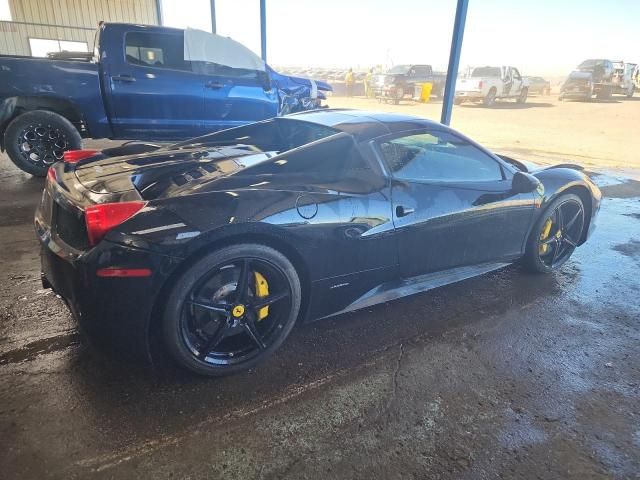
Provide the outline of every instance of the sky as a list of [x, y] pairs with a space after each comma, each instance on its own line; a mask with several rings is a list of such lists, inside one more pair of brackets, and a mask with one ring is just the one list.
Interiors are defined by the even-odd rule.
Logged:
[[[367, 68], [371, 66], [410, 63], [432, 64], [436, 70], [446, 71], [457, 0], [267, 0], [267, 47], [268, 63], [274, 66], [298, 66]], [[605, 58], [640, 63], [640, 0], [470, 0], [462, 51], [461, 68], [472, 65], [514, 65], [527, 75], [564, 75], [585, 58]], [[235, 38], [259, 54], [260, 47], [259, 0], [216, 0], [217, 33]], [[162, 0], [164, 25], [211, 30], [209, 0]]]

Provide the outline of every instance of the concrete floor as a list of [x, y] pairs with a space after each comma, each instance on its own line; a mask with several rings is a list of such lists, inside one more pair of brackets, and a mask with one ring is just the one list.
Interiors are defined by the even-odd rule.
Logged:
[[267, 363], [247, 373], [224, 379], [200, 379], [168, 366], [153, 372], [108, 358], [83, 343], [62, 301], [40, 286], [37, 243], [30, 224], [43, 182], [22, 174], [3, 156], [0, 160], [0, 288], [0, 470], [3, 478], [134, 478], [291, 478], [472, 479], [504, 477], [542, 479], [640, 478], [640, 276], [640, 182], [601, 175], [596, 178], [607, 188], [596, 234], [559, 273], [547, 276], [531, 275], [516, 266], [430, 292], [295, 329], [283, 348]]

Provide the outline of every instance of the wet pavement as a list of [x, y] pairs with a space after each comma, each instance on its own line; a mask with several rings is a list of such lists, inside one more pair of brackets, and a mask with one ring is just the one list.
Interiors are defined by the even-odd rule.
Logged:
[[30, 222], [43, 182], [21, 174], [4, 157], [0, 159], [0, 287], [0, 469], [3, 478], [129, 478], [142, 475], [155, 478], [429, 478], [440, 479], [517, 478], [640, 479], [640, 182], [599, 175], [605, 196], [595, 235], [558, 274], [533, 275], [516, 266], [415, 296], [297, 328], [272, 360], [247, 373], [223, 379], [201, 379], [167, 365], [153, 371], [106, 356], [84, 343], [62, 301], [40, 285], [37, 243]]

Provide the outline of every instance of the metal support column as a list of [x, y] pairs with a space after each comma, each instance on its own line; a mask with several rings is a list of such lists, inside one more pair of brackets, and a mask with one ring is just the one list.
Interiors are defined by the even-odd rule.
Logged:
[[161, 5], [162, 0], [156, 0], [155, 5], [156, 3], [156, 6], [157, 24], [161, 26], [163, 25], [162, 5], [162, 3]]
[[267, 62], [267, 48], [266, 25], [266, 0], [260, 0], [260, 24], [261, 30], [260, 28], [261, 34], [261, 57], [263, 61]]
[[215, 0], [210, 0], [211, 23], [212, 33], [216, 34], [217, 30], [216, 23], [216, 17]]
[[458, 0], [452, 39], [443, 103], [441, 117], [441, 123], [448, 125], [450, 124], [458, 70], [466, 18], [468, 4], [468, 0]]

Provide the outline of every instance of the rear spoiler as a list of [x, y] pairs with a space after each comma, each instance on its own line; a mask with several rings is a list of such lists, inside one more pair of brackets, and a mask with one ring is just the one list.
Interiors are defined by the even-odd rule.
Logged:
[[111, 157], [130, 155], [135, 155], [155, 151], [163, 147], [160, 145], [151, 143], [135, 142], [127, 142], [119, 146], [105, 149], [101, 151], [102, 154]]
[[523, 162], [504, 155], [497, 154], [497, 156], [506, 162], [514, 166], [520, 170], [528, 173], [560, 168], [567, 168], [579, 171], [583, 171], [585, 168], [577, 164], [569, 163], [562, 163], [549, 166], [539, 166], [534, 164], [530, 162]]

